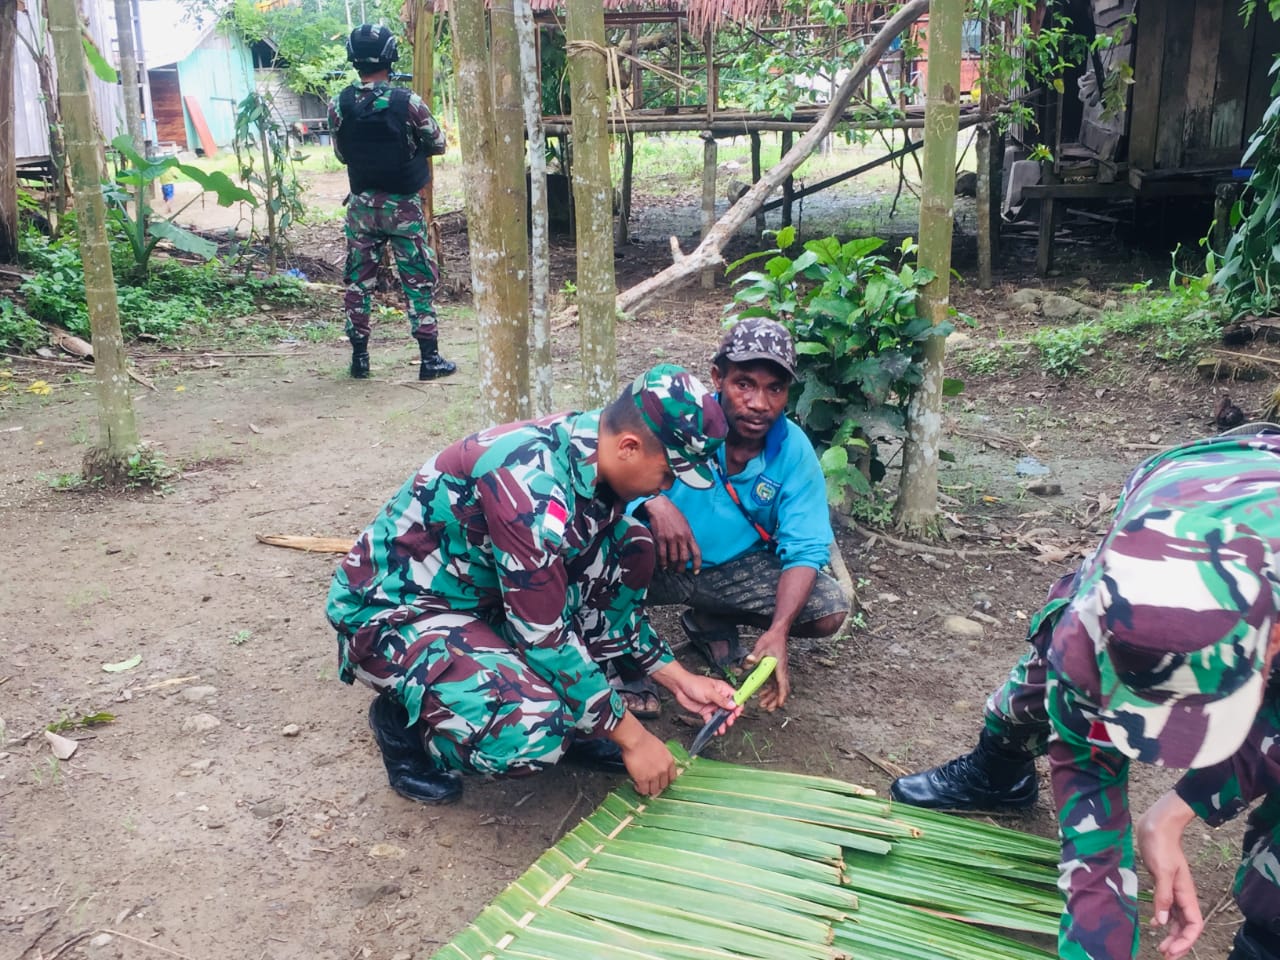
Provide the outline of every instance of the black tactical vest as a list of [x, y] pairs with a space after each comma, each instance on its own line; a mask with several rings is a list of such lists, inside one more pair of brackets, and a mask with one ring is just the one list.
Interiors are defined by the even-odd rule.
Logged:
[[347, 167], [350, 189], [353, 194], [374, 190], [400, 194], [415, 194], [428, 182], [429, 174], [426, 149], [419, 147], [413, 155], [406, 131], [411, 92], [403, 87], [389, 90], [389, 107], [381, 110], [373, 109], [377, 96], [359, 97], [364, 92], [355, 86], [348, 86], [339, 96], [340, 124], [336, 133], [338, 144]]

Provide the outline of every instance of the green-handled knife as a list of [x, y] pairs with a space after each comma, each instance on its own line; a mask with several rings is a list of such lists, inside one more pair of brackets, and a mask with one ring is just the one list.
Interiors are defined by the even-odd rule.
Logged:
[[[733, 698], [735, 704], [741, 706], [755, 693], [772, 674], [777, 664], [777, 659], [771, 656], [765, 656], [736, 691]], [[719, 708], [696, 736], [689, 750], [689, 754], [691, 758], [699, 754], [731, 714], [727, 708]]]

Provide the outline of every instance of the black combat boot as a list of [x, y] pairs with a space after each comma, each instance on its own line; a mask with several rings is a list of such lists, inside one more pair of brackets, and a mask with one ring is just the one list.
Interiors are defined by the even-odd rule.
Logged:
[[891, 784], [890, 794], [893, 799], [919, 807], [954, 810], [984, 810], [998, 808], [1029, 808], [1036, 802], [1038, 783], [1033, 756], [1001, 748], [984, 729], [975, 750], [934, 768], [912, 775], [898, 778]]
[[1276, 932], [1269, 931], [1260, 923], [1253, 921], [1247, 921], [1238, 929], [1233, 945], [1233, 949], [1226, 960], [1280, 960], [1280, 921], [1272, 921], [1272, 926], [1276, 928]]
[[435, 337], [418, 339], [421, 358], [418, 380], [422, 381], [431, 380], [453, 374], [457, 369], [456, 364], [443, 358], [438, 351], [438, 342]]
[[358, 379], [365, 379], [370, 377], [370, 363], [368, 351], [368, 337], [349, 336], [352, 350], [352, 356], [350, 366], [350, 377]]
[[605, 772], [622, 773], [626, 772], [621, 749], [617, 744], [606, 738], [585, 739], [573, 736], [563, 755], [563, 762], [576, 766]]
[[380, 748], [391, 788], [402, 797], [425, 804], [444, 804], [456, 801], [463, 794], [460, 774], [440, 769], [427, 752], [417, 732], [407, 727], [408, 714], [404, 707], [388, 694], [379, 694], [372, 703], [369, 712], [369, 725]]

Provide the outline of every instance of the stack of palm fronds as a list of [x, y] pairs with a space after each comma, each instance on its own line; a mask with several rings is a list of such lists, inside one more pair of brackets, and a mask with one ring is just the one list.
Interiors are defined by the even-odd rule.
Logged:
[[1017, 932], [1044, 945], [1056, 929], [1060, 903], [1055, 887], [1057, 842], [986, 824], [889, 803], [858, 787], [828, 779], [775, 772], [680, 756], [687, 769], [658, 799], [647, 799], [626, 787], [612, 793], [595, 812], [553, 846], [452, 941], [434, 954], [435, 960], [538, 958], [547, 960], [711, 960], [758, 957], [767, 960], [1043, 960], [1056, 952], [997, 931]]

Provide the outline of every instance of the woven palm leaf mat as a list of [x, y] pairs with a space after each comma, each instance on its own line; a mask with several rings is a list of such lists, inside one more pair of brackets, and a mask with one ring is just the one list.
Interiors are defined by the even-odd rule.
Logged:
[[704, 758], [692, 760], [673, 743], [682, 774], [659, 798], [645, 798], [628, 785], [608, 795], [599, 808], [553, 846], [478, 915], [474, 922], [433, 955], [434, 960], [727, 960], [735, 957], [774, 960], [1037, 960], [1057, 956], [1052, 944], [1061, 907], [1056, 887], [1058, 842], [985, 823], [894, 804], [860, 787], [834, 780], [733, 765]]

